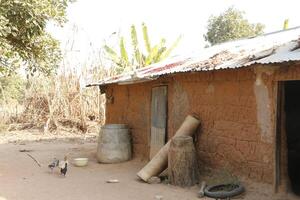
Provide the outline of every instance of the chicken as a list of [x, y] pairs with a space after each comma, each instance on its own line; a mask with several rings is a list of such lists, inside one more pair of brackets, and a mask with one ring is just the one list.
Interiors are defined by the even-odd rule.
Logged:
[[60, 171], [62, 175], [66, 176], [67, 171], [67, 167], [68, 163], [66, 161], [63, 169], [62, 167]]
[[66, 176], [68, 164], [68, 158], [66, 155], [64, 158], [64, 161], [60, 161], [59, 164], [60, 171], [62, 175]]
[[59, 164], [59, 160], [55, 158], [54, 158], [53, 162], [48, 165], [48, 168], [52, 169], [51, 170], [52, 173], [53, 171], [53, 170], [56, 166], [57, 168]]

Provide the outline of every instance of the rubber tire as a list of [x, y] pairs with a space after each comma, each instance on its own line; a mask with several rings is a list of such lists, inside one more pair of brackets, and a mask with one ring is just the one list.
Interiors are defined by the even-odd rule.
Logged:
[[204, 189], [204, 192], [205, 196], [217, 199], [223, 199], [233, 197], [238, 195], [244, 192], [245, 191], [244, 187], [240, 184], [235, 184], [239, 186], [238, 187], [231, 191], [225, 191], [211, 192], [212, 189], [218, 187], [224, 186], [228, 184], [218, 184], [220, 185], [215, 185], [209, 186]]

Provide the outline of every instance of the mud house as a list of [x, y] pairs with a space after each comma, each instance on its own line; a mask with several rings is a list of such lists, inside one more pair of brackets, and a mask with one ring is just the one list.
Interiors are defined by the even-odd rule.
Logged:
[[300, 27], [272, 33], [256, 37], [226, 43], [214, 46], [188, 56], [177, 56], [163, 62], [122, 75], [106, 79], [92, 85], [100, 86], [101, 92], [106, 93], [106, 123], [126, 123], [131, 127], [134, 146], [134, 156], [148, 160], [175, 132], [187, 114], [194, 113], [201, 118], [201, 127], [196, 134], [196, 147], [201, 166], [210, 167], [215, 169], [224, 167], [239, 176], [243, 176], [252, 180], [273, 184], [276, 189], [285, 188], [289, 184], [296, 191], [300, 184], [300, 173], [296, 171], [300, 166], [300, 50]]

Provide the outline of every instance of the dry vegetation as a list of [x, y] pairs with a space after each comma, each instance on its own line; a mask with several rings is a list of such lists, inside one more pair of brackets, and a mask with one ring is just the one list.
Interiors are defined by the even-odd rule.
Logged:
[[[75, 38], [71, 38], [79, 31], [75, 27], [62, 52], [63, 58], [60, 67], [55, 71], [58, 73], [47, 76], [40, 73], [26, 78], [24, 76], [21, 81], [19, 76], [7, 78], [4, 82], [6, 85], [6, 89], [0, 76], [0, 131], [7, 130], [19, 130], [36, 128], [48, 133], [58, 134], [62, 131], [77, 133], [84, 133], [98, 130], [94, 127], [104, 124], [104, 105], [105, 97], [101, 95], [98, 87], [85, 87], [85, 84], [91, 82], [96, 82], [105, 77], [113, 76], [117, 74], [116, 67], [109, 62], [105, 64], [102, 63], [104, 56], [100, 50], [95, 49], [92, 43], [90, 43], [90, 51], [85, 61], [75, 64], [70, 63], [71, 58], [78, 56], [81, 52], [73, 49]], [[102, 67], [105, 65], [109, 66], [109, 68]], [[84, 80], [89, 80], [89, 82], [85, 83]], [[72, 56], [68, 57], [69, 53]]]
[[47, 132], [56, 133], [62, 130], [77, 133], [84, 133], [88, 131], [96, 131], [95, 129], [91, 130], [90, 128], [103, 123], [104, 121], [104, 97], [100, 93], [97, 87], [87, 88], [80, 84], [81, 77], [69, 71], [68, 73], [47, 77], [43, 76], [33, 77], [26, 81], [26, 86], [24, 89], [24, 95], [20, 102], [13, 98], [2, 100], [1, 102], [0, 109], [0, 118], [1, 122], [0, 129], [19, 130], [33, 128], [37, 128]]

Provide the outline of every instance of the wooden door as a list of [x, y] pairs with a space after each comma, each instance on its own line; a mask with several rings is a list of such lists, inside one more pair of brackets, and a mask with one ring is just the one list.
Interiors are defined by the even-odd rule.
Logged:
[[160, 148], [164, 146], [166, 142], [167, 119], [167, 86], [160, 86], [158, 87], [154, 87], [152, 90], [151, 114], [151, 125], [150, 146], [150, 160], [160, 149]]

